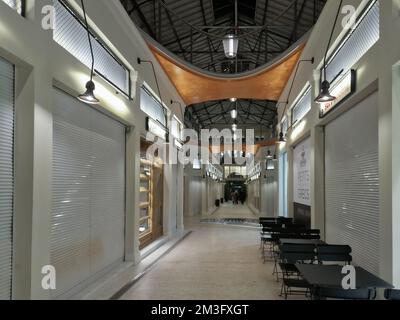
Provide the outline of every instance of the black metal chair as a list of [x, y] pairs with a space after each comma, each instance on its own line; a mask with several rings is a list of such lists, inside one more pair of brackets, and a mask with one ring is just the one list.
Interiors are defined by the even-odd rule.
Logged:
[[279, 217], [278, 216], [277, 221], [284, 224], [293, 224], [294, 219], [293, 218]]
[[376, 297], [376, 291], [372, 289], [364, 289], [346, 290], [339, 288], [319, 288], [316, 292], [316, 298], [324, 300], [328, 299], [345, 300], [374, 300]]
[[304, 225], [289, 223], [290, 224], [285, 224], [285, 228], [289, 230], [306, 230], [306, 226]]
[[264, 223], [268, 223], [275, 224], [277, 222], [277, 218], [276, 218], [260, 217], [259, 220], [261, 226]]
[[[306, 280], [302, 279], [296, 267], [296, 263], [314, 263], [315, 257], [315, 246], [306, 244], [284, 244], [280, 246], [280, 261], [279, 266], [281, 270], [282, 278], [282, 284], [281, 295], [284, 295], [285, 299], [287, 299], [288, 295], [292, 295], [297, 294], [306, 295], [310, 293], [311, 287]], [[277, 271], [277, 276], [279, 280], [279, 274]]]
[[339, 264], [339, 263], [343, 264], [348, 265], [352, 263], [352, 258], [351, 254], [352, 250], [350, 246], [342, 245], [317, 245], [317, 257], [318, 263], [323, 264]]
[[[262, 249], [262, 256], [265, 264], [267, 256], [267, 252], [270, 252], [269, 253], [272, 258], [274, 249], [275, 239], [273, 236], [275, 234], [280, 230], [281, 230], [282, 226], [278, 224], [263, 224], [263, 227], [260, 236], [261, 241], [260, 246], [261, 251]], [[266, 253], [266, 245], [269, 244], [268, 248]]]
[[388, 289], [384, 291], [384, 296], [386, 300], [396, 301], [400, 301], [400, 290]]

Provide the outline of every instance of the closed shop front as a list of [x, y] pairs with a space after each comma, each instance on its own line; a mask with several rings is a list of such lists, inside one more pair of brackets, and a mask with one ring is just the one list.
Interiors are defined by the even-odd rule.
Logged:
[[12, 280], [13, 227], [13, 216], [14, 184], [14, 66], [0, 57], [0, 300], [11, 300]]
[[374, 93], [347, 112], [326, 126], [325, 134], [326, 198], [326, 239], [328, 243], [350, 245], [353, 250], [353, 257], [355, 263], [365, 268], [372, 273], [379, 274], [380, 229], [379, 218], [379, 167], [378, 144], [378, 94]]
[[118, 122], [104, 115], [93, 108], [54, 88], [53, 135], [52, 215], [50, 244], [51, 248], [51, 262], [57, 273], [57, 290], [53, 291], [53, 296], [68, 295], [80, 286], [90, 283], [100, 274], [124, 261], [125, 190], [125, 127]]

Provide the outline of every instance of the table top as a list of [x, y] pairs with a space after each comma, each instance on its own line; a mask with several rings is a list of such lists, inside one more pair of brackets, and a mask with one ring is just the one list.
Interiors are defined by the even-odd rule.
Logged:
[[[342, 272], [343, 266], [316, 265], [296, 264], [296, 266], [302, 276], [308, 283], [314, 287], [321, 287], [342, 288], [342, 281], [345, 276]], [[356, 271], [356, 287], [359, 289], [375, 289], [379, 288], [386, 289], [393, 288], [393, 286], [383, 280], [360, 267], [355, 267]]]
[[283, 244], [307, 244], [322, 245], [326, 244], [324, 241], [315, 239], [280, 239], [280, 243]]

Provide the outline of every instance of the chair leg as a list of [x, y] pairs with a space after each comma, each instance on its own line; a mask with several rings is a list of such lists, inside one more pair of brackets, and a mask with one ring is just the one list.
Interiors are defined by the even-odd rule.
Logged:
[[281, 291], [279, 296], [282, 297], [283, 297], [284, 289], [284, 284], [282, 281]]
[[285, 300], [288, 300], [288, 292], [289, 288], [285, 286], [284, 285], [285, 289]]

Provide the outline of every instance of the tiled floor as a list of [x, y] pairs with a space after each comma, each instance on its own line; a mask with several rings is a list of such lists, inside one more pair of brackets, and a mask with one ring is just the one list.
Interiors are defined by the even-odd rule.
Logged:
[[123, 295], [122, 299], [146, 300], [163, 299], [179, 300], [186, 299], [192, 300], [197, 299], [207, 300], [211, 299], [234, 300], [252, 299], [256, 300], [279, 299], [280, 284], [276, 282], [272, 276], [272, 264], [263, 264], [259, 247], [259, 231], [249, 228], [242, 228], [219, 225], [199, 224], [199, 218], [192, 218], [184, 222], [187, 229], [193, 230], [193, 233], [182, 242], [172, 251], [158, 262], [156, 266]]
[[211, 218], [243, 218], [258, 219], [258, 216], [254, 215], [249, 208], [245, 205], [233, 205], [232, 202], [227, 202], [229, 203], [224, 204], [221, 208], [212, 215]]

